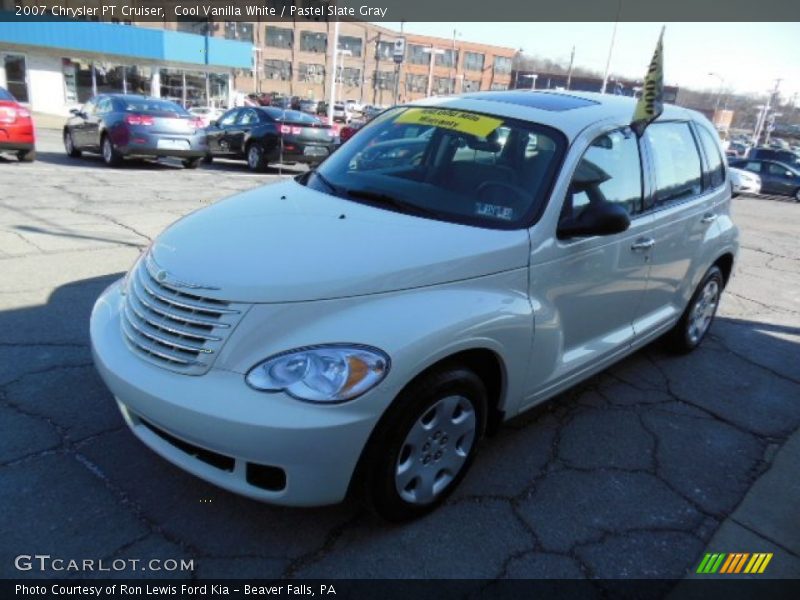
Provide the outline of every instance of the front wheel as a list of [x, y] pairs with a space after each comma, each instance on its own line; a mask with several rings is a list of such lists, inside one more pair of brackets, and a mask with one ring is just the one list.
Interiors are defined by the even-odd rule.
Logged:
[[64, 144], [66, 153], [69, 157], [76, 158], [80, 157], [82, 153], [75, 147], [73, 136], [71, 131], [68, 130], [64, 132]]
[[796, 202], [800, 202], [800, 188], [799, 188], [795, 191], [794, 198]]
[[487, 408], [487, 392], [482, 380], [473, 372], [458, 365], [452, 365], [422, 377], [403, 391], [381, 421], [365, 449], [364, 496], [367, 505], [380, 516], [390, 521], [404, 521], [422, 516], [440, 505], [461, 481], [470, 467], [485, 427]]
[[200, 158], [194, 158], [190, 159], [186, 159], [182, 161], [184, 168], [189, 169], [197, 169], [202, 159]]
[[205, 164], [211, 164], [213, 161], [213, 155], [209, 153], [204, 156], [203, 159], [202, 159]]
[[36, 158], [36, 151], [33, 149], [29, 150], [25, 150], [17, 152], [17, 157], [20, 162], [33, 162]]
[[716, 313], [724, 285], [723, 275], [718, 266], [714, 265], [708, 271], [693, 295], [681, 318], [674, 327], [665, 337], [668, 347], [676, 353], [686, 353], [690, 352], [699, 346], [709, 329]]
[[110, 139], [107, 135], [102, 138], [101, 150], [103, 159], [106, 164], [113, 167], [120, 166], [122, 163], [122, 157], [114, 148]]

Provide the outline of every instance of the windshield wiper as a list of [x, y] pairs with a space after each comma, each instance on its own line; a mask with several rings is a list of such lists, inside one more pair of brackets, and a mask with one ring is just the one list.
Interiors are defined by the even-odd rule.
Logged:
[[353, 189], [344, 190], [349, 197], [358, 198], [394, 208], [402, 212], [410, 213], [423, 216], [441, 217], [440, 213], [432, 209], [416, 205], [382, 192], [376, 192], [367, 190]]
[[312, 171], [314, 177], [320, 180], [334, 195], [339, 196], [343, 196], [343, 190], [329, 181], [328, 179], [316, 170]]

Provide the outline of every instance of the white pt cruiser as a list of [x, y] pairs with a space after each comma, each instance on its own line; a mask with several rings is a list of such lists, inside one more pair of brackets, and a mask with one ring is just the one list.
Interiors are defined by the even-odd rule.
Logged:
[[485, 432], [603, 369], [662, 335], [679, 352], [696, 348], [708, 330], [738, 251], [738, 231], [730, 216], [730, 186], [720, 144], [712, 126], [701, 114], [671, 106], [645, 130], [632, 130], [633, 99], [585, 94], [505, 91], [433, 99], [384, 111], [313, 172], [231, 197], [181, 219], [162, 233], [123, 279], [110, 286], [97, 301], [90, 323], [95, 362], [134, 435], [164, 458], [211, 483], [258, 500], [294, 506], [333, 504], [355, 491], [385, 519], [416, 518], [441, 503], [465, 475]]

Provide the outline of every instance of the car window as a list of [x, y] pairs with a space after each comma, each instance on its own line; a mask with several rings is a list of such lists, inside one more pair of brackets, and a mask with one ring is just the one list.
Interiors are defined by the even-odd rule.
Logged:
[[364, 126], [359, 133], [339, 149], [318, 168], [319, 177], [309, 177], [308, 182], [315, 189], [356, 201], [362, 201], [397, 210], [486, 227], [511, 229], [527, 226], [543, 207], [566, 145], [565, 137], [554, 129], [536, 123], [468, 111], [421, 107], [400, 107], [384, 112]]
[[106, 114], [112, 112], [113, 108], [113, 103], [111, 98], [107, 97], [103, 97], [98, 100], [96, 108], [96, 114]]
[[95, 113], [96, 103], [96, 99], [92, 98], [84, 104], [81, 110], [86, 116], [91, 116]]
[[758, 173], [761, 171], [761, 163], [754, 161], [748, 161], [739, 165], [739, 167], [751, 172]]
[[234, 124], [239, 114], [240, 110], [238, 109], [233, 109], [224, 114], [219, 120], [218, 123], [221, 126], [230, 126]]
[[766, 165], [767, 169], [767, 173], [778, 176], [785, 177], [789, 170], [785, 166], [774, 163], [769, 163]]
[[574, 172], [561, 214], [561, 218], [577, 218], [588, 205], [598, 202], [609, 202], [621, 204], [631, 216], [642, 211], [642, 191], [641, 162], [637, 139], [630, 127], [620, 130], [602, 135], [595, 139], [584, 154]]
[[698, 126], [699, 137], [705, 153], [708, 165], [707, 177], [711, 188], [716, 188], [722, 185], [725, 180], [725, 169], [723, 159], [720, 153], [718, 143], [714, 136], [703, 126]]
[[684, 122], [653, 123], [645, 131], [644, 135], [651, 149], [654, 165], [656, 186], [654, 200], [656, 205], [687, 198], [700, 194], [702, 190], [701, 160], [695, 141], [688, 124]]
[[258, 116], [255, 110], [249, 109], [244, 110], [240, 111], [240, 115], [237, 121], [237, 124], [242, 125], [251, 125], [255, 124], [259, 122]]
[[154, 98], [138, 97], [122, 97], [120, 100], [122, 104], [122, 109], [126, 112], [130, 112], [150, 114], [163, 114], [187, 116], [189, 113], [179, 105], [173, 102]]

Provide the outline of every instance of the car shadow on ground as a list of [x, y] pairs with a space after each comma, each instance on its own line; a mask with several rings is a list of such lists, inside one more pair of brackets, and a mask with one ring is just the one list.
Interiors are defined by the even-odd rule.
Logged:
[[295, 176], [304, 172], [309, 168], [304, 165], [300, 164], [285, 165], [279, 164], [271, 164], [262, 171], [256, 172], [250, 170], [245, 160], [214, 158], [213, 163], [202, 163], [200, 168], [207, 171], [246, 172], [255, 175]]
[[[763, 465], [761, 439], [734, 428], [737, 410], [754, 410], [755, 391], [719, 399], [719, 404], [698, 408], [679, 399], [680, 389], [658, 381], [684, 371], [698, 387], [764, 385], [773, 395], [783, 393], [768, 381], [762, 385], [735, 363], [740, 347], [769, 348], [767, 368], [771, 357], [798, 357], [800, 328], [721, 317], [713, 324], [712, 336], [696, 354], [680, 357], [665, 354], [657, 341], [600, 374], [506, 424], [484, 444], [471, 473], [445, 506], [417, 522], [393, 528], [372, 516], [351, 500], [334, 507], [294, 509], [270, 506], [229, 493], [181, 471], [146, 448], [125, 428], [113, 398], [92, 366], [87, 327], [94, 301], [121, 273], [67, 283], [55, 289], [44, 303], [0, 311], [0, 330], [6, 332], [0, 350], [0, 410], [53, 426], [54, 442], [44, 445], [38, 428], [12, 427], [10, 420], [0, 424], [0, 467], [10, 477], [2, 495], [16, 509], [0, 515], [0, 531], [12, 532], [18, 547], [39, 547], [45, 538], [57, 547], [66, 543], [77, 555], [106, 556], [93, 514], [103, 510], [104, 532], [131, 527], [131, 539], [143, 534], [128, 523], [132, 515], [158, 533], [157, 551], [166, 556], [203, 555], [208, 566], [218, 557], [249, 557], [250, 562], [216, 564], [218, 571], [200, 568], [199, 577], [209, 577], [236, 563], [249, 576], [366, 576], [379, 577], [426, 568], [446, 577], [466, 577], [457, 560], [408, 554], [394, 571], [391, 556], [410, 542], [435, 545], [442, 530], [453, 540], [463, 537], [467, 546], [496, 538], [503, 546], [526, 534], [520, 519], [555, 546], [574, 532], [576, 539], [592, 538], [583, 529], [609, 529], [602, 536], [644, 535], [648, 528], [675, 530], [674, 556], [664, 556], [658, 577], [679, 577], [730, 510], [737, 505]], [[337, 570], [333, 550], [345, 535], [342, 558], [355, 548], [384, 556], [385, 562], [349, 560], [344, 571]], [[786, 408], [781, 431], [792, 431], [800, 422], [799, 411]], [[53, 503], [38, 496], [46, 489], [60, 499]], [[650, 563], [640, 576], [656, 576]], [[787, 434], [769, 433], [770, 444]], [[649, 473], [651, 460], [664, 472]], [[674, 490], [658, 482], [667, 477]], [[61, 527], [68, 514], [71, 528]]]
[[102, 157], [98, 154], [85, 153], [80, 157], [70, 157], [64, 153], [46, 151], [37, 153], [37, 161], [47, 164], [71, 167], [79, 167], [105, 170], [112, 172], [116, 169], [165, 170], [184, 169], [183, 165], [176, 159], [125, 159], [119, 167], [110, 167], [104, 163]]

